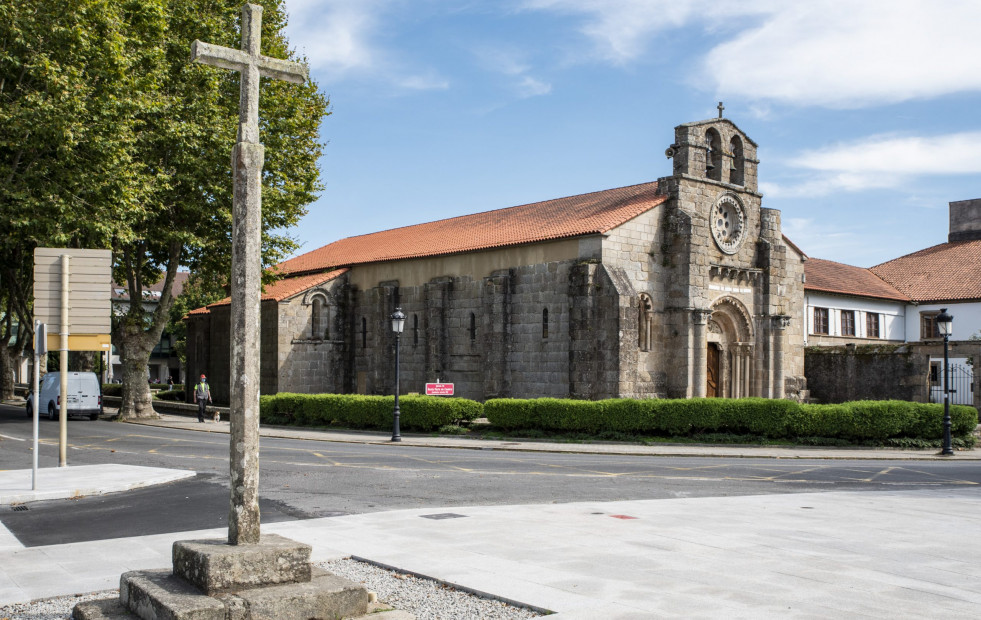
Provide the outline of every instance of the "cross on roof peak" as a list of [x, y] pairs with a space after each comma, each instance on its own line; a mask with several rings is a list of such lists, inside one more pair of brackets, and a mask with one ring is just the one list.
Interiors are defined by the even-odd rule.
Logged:
[[719, 118], [722, 119], [723, 117], [723, 112], [725, 108], [724, 107], [723, 102], [720, 101], [717, 106], [719, 114]]

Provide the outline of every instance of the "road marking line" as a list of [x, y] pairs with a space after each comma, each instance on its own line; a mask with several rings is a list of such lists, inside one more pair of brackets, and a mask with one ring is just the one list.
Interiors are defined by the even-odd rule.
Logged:
[[10, 436], [0, 434], [0, 438], [11, 439], [11, 440], [22, 441], [28, 441], [26, 440], [27, 439]]

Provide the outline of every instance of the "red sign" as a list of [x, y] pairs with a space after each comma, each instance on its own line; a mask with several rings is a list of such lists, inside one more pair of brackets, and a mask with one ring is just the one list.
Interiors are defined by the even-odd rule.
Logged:
[[435, 395], [452, 396], [454, 393], [454, 383], [426, 383], [426, 395]]

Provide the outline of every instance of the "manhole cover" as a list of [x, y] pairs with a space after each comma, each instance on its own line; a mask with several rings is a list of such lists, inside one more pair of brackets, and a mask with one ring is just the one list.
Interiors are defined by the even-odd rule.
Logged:
[[26, 511], [28, 510], [28, 506], [24, 505], [17, 505], [12, 507], [13, 512], [14, 511]]
[[463, 518], [467, 516], [453, 513], [438, 513], [440, 514], [420, 515], [423, 518], [431, 519], [436, 520], [448, 519], [459, 518]]

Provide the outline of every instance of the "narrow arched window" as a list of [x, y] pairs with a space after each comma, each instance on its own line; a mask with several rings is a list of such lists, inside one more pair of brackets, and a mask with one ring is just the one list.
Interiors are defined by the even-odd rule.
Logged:
[[419, 340], [419, 326], [418, 315], [414, 313], [413, 318], [413, 344], [418, 346]]
[[548, 309], [544, 307], [542, 314], [542, 338], [546, 340], [549, 336], [549, 320]]
[[745, 172], [745, 160], [742, 141], [738, 136], [733, 136], [730, 146], [731, 154], [729, 176], [729, 182], [738, 185], [744, 185], [745, 181], [744, 176]]
[[470, 324], [469, 333], [471, 342], [475, 342], [476, 338], [476, 320], [475, 315], [472, 311], [470, 314]]
[[707, 148], [706, 157], [706, 177], [715, 180], [721, 180], [722, 156], [722, 147], [721, 138], [717, 130], [710, 128], [706, 132], [706, 144]]
[[324, 302], [322, 297], [317, 296], [312, 300], [311, 333], [311, 339], [324, 339], [323, 313]]
[[367, 346], [367, 323], [366, 318], [363, 317], [361, 323], [362, 348], [365, 349]]
[[653, 305], [651, 297], [646, 294], [641, 294], [640, 297], [638, 319], [638, 325], [639, 347], [641, 351], [650, 351], [652, 340]]

